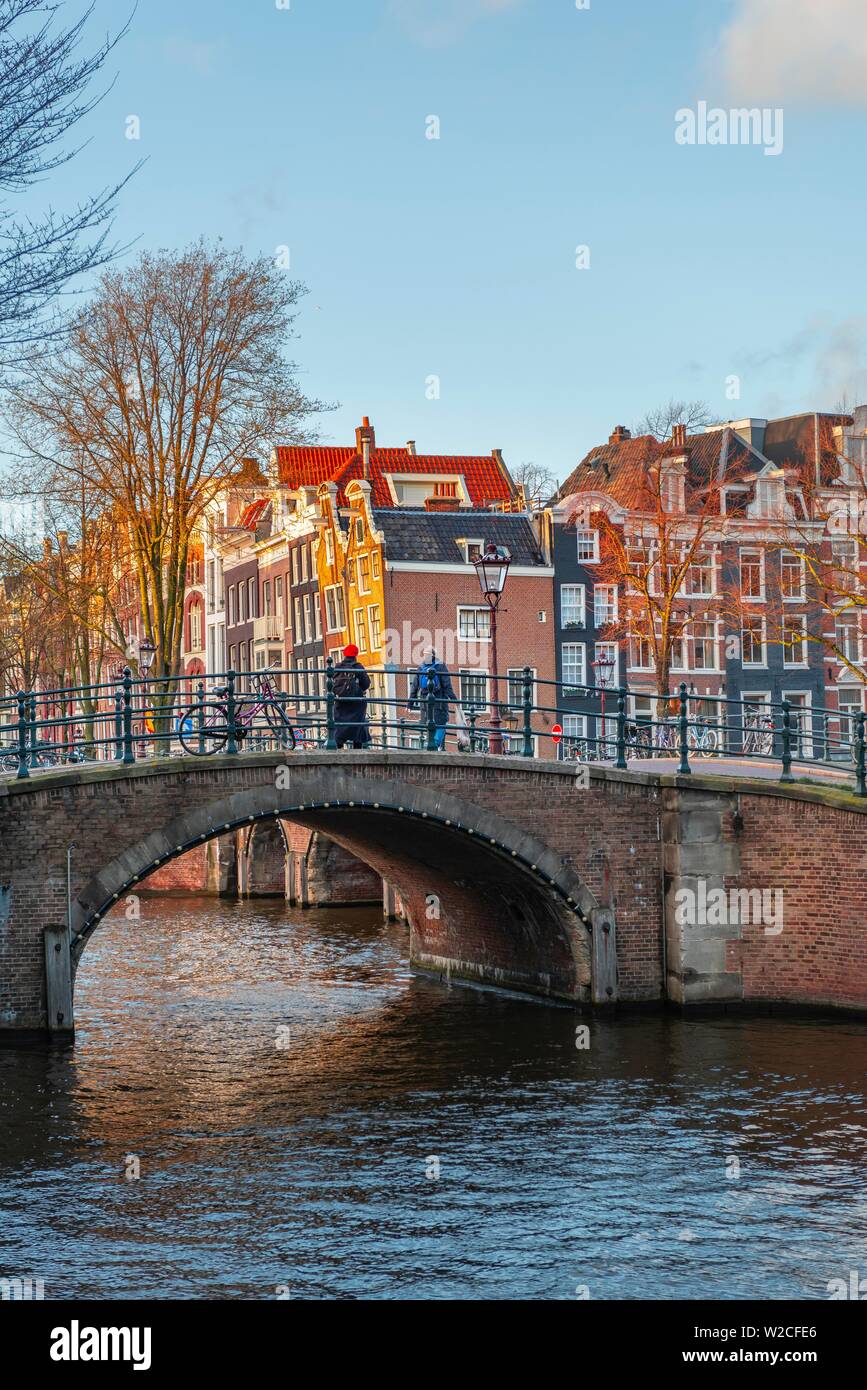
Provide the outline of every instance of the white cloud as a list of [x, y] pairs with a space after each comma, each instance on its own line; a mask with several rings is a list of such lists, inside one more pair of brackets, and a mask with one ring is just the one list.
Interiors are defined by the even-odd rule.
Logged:
[[867, 5], [864, 0], [737, 0], [736, 14], [720, 36], [716, 61], [733, 100], [780, 105], [800, 103], [827, 106], [867, 106]]
[[429, 46], [444, 45], [459, 39], [473, 23], [517, 8], [524, 0], [435, 0], [389, 0], [389, 10], [415, 40]]

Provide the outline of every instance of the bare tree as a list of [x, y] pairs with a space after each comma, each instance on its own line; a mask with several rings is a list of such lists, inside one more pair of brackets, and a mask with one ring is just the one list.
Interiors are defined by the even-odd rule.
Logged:
[[114, 47], [129, 26], [83, 57], [78, 52], [91, 9], [68, 27], [55, 29], [54, 19], [63, 6], [40, 0], [0, 0], [0, 352], [34, 342], [45, 332], [44, 313], [74, 278], [104, 264], [115, 251], [108, 243], [111, 215], [122, 183], [102, 189], [66, 212], [50, 210], [35, 218], [18, 214], [9, 207], [9, 197], [23, 194], [77, 154], [80, 146], [69, 148], [66, 138], [104, 96], [87, 94]]
[[528, 505], [541, 505], [548, 501], [558, 487], [558, 480], [553, 472], [543, 465], [526, 460], [513, 471], [513, 478], [517, 485], [523, 488]]
[[672, 398], [666, 403], [650, 410], [633, 426], [632, 432], [634, 436], [650, 435], [661, 442], [669, 438], [675, 425], [681, 423], [685, 425], [687, 434], [694, 433], [709, 425], [719, 423], [703, 400], [683, 401]]
[[266, 258], [247, 260], [241, 252], [199, 243], [180, 253], [146, 254], [124, 272], [105, 272], [96, 299], [75, 318], [51, 359], [27, 366], [11, 394], [13, 425], [33, 490], [51, 488], [56, 496], [86, 487], [119, 534], [138, 593], [144, 631], [158, 651], [152, 675], [169, 705], [172, 679], [180, 672], [187, 562], [207, 505], [238, 470], [242, 458], [261, 452], [275, 437], [300, 443], [314, 437], [303, 425], [310, 413], [325, 407], [303, 395], [283, 351], [303, 288]]

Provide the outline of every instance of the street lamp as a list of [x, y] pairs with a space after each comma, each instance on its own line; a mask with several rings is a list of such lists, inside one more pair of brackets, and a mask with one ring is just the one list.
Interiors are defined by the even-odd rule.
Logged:
[[[140, 640], [138, 647], [138, 666], [143, 679], [143, 685], [142, 696], [144, 708], [144, 727], [147, 731], [148, 707], [148, 675], [154, 663], [157, 651], [156, 645], [146, 637]], [[154, 717], [152, 732], [156, 736], [156, 721]]]
[[616, 663], [613, 657], [600, 656], [590, 664], [595, 672], [595, 685], [600, 689], [601, 707], [601, 729], [603, 750], [607, 750], [607, 740], [605, 720], [605, 694], [610, 685], [610, 680]]
[[473, 560], [483, 595], [489, 607], [491, 618], [491, 655], [493, 690], [493, 711], [491, 723], [490, 751], [495, 754], [502, 754], [503, 750], [499, 701], [497, 639], [497, 613], [511, 563], [511, 555], [507, 548], [488, 542], [480, 555]]

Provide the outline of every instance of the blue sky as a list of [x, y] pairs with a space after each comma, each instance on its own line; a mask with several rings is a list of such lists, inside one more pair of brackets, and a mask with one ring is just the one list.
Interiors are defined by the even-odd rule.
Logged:
[[[57, 206], [126, 172], [138, 156], [148, 161], [121, 197], [116, 234], [143, 247], [180, 246], [202, 234], [266, 253], [288, 244], [293, 274], [309, 285], [292, 350], [308, 392], [341, 404], [322, 421], [323, 438], [344, 441], [367, 413], [383, 445], [415, 438], [420, 452], [486, 452], [500, 446], [512, 466], [533, 458], [562, 477], [588, 448], [668, 397], [704, 398], [721, 418], [833, 407], [842, 393], [867, 399], [864, 144], [867, 109], [867, 8], [861, 0], [593, 0], [581, 11], [572, 0], [290, 0], [144, 0], [116, 57], [117, 85], [88, 123], [89, 146], [49, 187]], [[774, 158], [755, 145], [678, 145], [674, 112], [702, 100], [725, 107], [747, 102], [784, 110], [784, 151]], [[124, 13], [120, 0], [97, 0], [94, 36]], [[141, 139], [125, 138], [127, 116], [139, 116]], [[590, 247], [590, 268], [575, 268], [578, 245]], [[727, 378], [740, 377], [740, 399], [726, 399]], [[440, 140], [424, 138], [431, 115], [440, 120]], [[440, 398], [427, 399], [427, 381], [440, 377]]]

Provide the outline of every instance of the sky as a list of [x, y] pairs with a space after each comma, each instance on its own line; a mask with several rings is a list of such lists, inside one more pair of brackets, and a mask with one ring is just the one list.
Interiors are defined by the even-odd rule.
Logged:
[[[39, 192], [59, 208], [145, 163], [120, 196], [115, 232], [132, 250], [182, 247], [202, 235], [272, 256], [289, 247], [290, 273], [308, 286], [290, 348], [306, 392], [339, 405], [320, 420], [323, 442], [350, 442], [363, 414], [370, 416], [381, 446], [416, 440], [419, 453], [486, 453], [498, 446], [512, 467], [532, 459], [562, 478], [591, 447], [669, 398], [704, 399], [716, 417], [728, 419], [820, 409], [867, 399], [866, 182], [862, 176], [867, 115], [867, 5], [861, 0], [434, 0], [140, 0], [128, 33], [113, 56], [114, 86], [87, 122], [88, 145]], [[766, 110], [767, 138], [741, 143], [680, 142], [702, 102], [725, 113], [744, 104]], [[90, 32], [96, 40], [127, 13], [122, 0], [96, 0]]]

